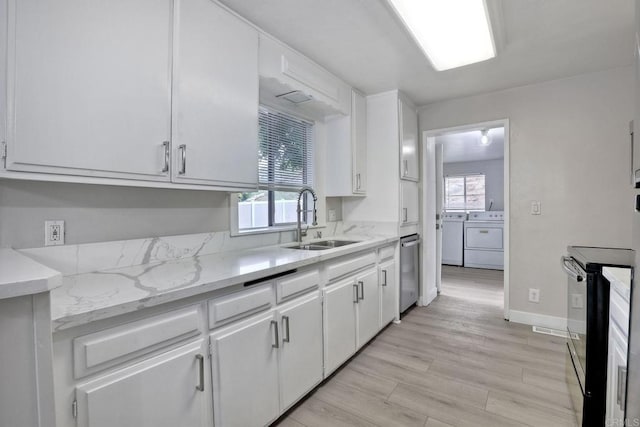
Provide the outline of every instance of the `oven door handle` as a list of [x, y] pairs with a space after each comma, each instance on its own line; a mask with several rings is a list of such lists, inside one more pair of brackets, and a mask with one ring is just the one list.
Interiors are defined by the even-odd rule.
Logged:
[[[583, 272], [582, 269], [576, 266], [572, 258], [567, 256], [561, 256], [561, 263], [562, 267], [567, 274], [578, 282], [582, 282], [586, 276], [586, 272]], [[578, 271], [574, 270], [579, 268], [581, 272], [576, 272]]]

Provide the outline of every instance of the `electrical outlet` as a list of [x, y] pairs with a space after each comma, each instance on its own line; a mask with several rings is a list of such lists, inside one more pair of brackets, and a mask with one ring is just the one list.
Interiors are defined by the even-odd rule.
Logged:
[[64, 245], [65, 239], [65, 228], [63, 220], [55, 220], [53, 221], [45, 221], [45, 246]]
[[529, 296], [528, 298], [529, 302], [538, 303], [539, 303], [540, 299], [540, 290], [535, 288], [529, 288]]
[[337, 217], [335, 209], [329, 209], [328, 212], [328, 221], [336, 221], [336, 217]]
[[532, 201], [531, 204], [531, 215], [541, 215], [541, 202], [539, 201]]

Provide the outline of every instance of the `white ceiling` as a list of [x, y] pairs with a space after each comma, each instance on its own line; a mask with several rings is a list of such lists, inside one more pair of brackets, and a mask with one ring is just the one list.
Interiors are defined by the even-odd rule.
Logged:
[[633, 59], [634, 36], [633, 32], [634, 0], [489, 0], [498, 48], [498, 56], [491, 60], [448, 71], [436, 72], [384, 0], [220, 0], [226, 5], [265, 30], [316, 61], [355, 87], [368, 94], [399, 88], [420, 105], [442, 100], [513, 87], [606, 69], [630, 65]]
[[490, 144], [485, 146], [480, 143], [481, 130], [458, 133], [454, 133], [436, 137], [436, 143], [443, 143], [443, 162], [446, 163], [493, 160], [504, 158], [504, 128], [499, 128], [489, 129], [488, 134], [490, 140]]

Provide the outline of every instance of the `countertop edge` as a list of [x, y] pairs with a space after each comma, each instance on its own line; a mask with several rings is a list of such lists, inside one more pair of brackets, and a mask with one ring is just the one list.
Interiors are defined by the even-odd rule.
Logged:
[[0, 251], [0, 299], [5, 299], [31, 295], [50, 291], [62, 285], [62, 274], [10, 248], [2, 248]]
[[[113, 306], [104, 307], [82, 313], [66, 315], [52, 319], [52, 328], [55, 333], [92, 322], [134, 312], [141, 309], [154, 307], [163, 304], [226, 288], [240, 283], [259, 279], [290, 270], [304, 267], [333, 259], [338, 257], [345, 256], [372, 249], [399, 241], [400, 237], [396, 236], [384, 237], [380, 236], [362, 241], [356, 244], [317, 252], [310, 257], [274, 267], [270, 267], [244, 274], [223, 278], [214, 282], [196, 285], [179, 289], [159, 295], [131, 301]], [[244, 254], [254, 251], [267, 250], [271, 248], [278, 249], [289, 246], [296, 242], [286, 244], [236, 251], [232, 251], [239, 254]], [[341, 236], [335, 240], [348, 238], [346, 236]], [[228, 252], [223, 256], [229, 256]]]

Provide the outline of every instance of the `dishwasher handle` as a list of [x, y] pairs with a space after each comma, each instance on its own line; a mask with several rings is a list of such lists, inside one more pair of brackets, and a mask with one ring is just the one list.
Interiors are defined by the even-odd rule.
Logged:
[[420, 243], [420, 239], [416, 239], [416, 240], [409, 241], [407, 242], [403, 242], [401, 246], [405, 248], [415, 246], [419, 244]]
[[586, 277], [586, 272], [575, 263], [571, 257], [566, 256], [562, 256], [561, 261], [562, 267], [567, 274], [571, 277], [578, 282], [582, 282]]

